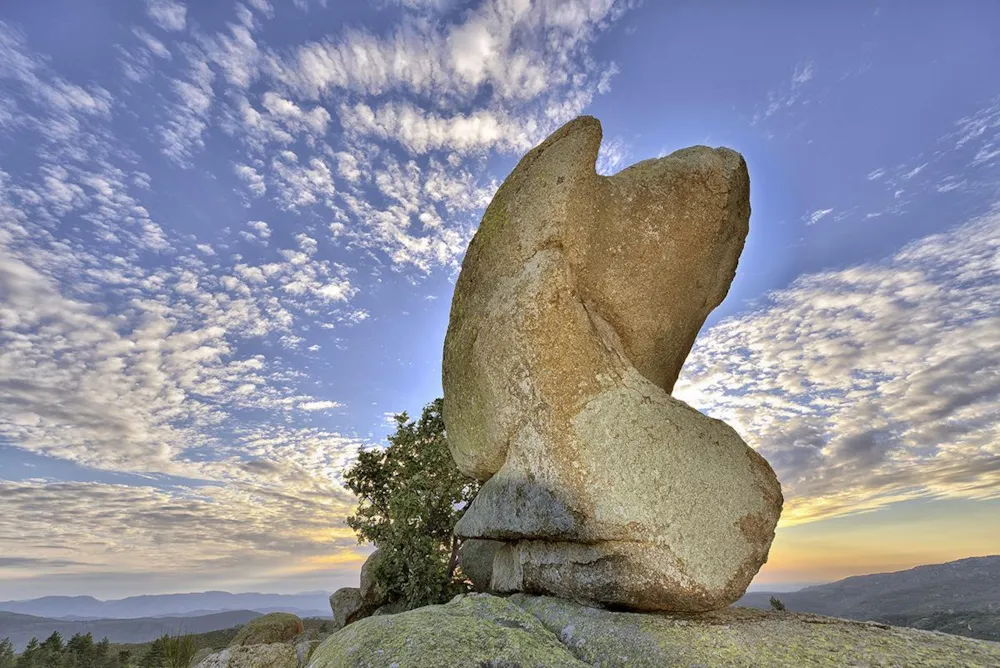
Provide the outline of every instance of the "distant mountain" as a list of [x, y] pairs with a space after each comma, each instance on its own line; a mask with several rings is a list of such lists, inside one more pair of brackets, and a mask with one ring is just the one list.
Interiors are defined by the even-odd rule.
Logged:
[[117, 600], [102, 601], [88, 596], [51, 596], [29, 600], [0, 602], [0, 611], [58, 619], [80, 620], [109, 619], [129, 619], [151, 617], [187, 616], [237, 610], [251, 610], [264, 613], [278, 611], [291, 612], [300, 616], [330, 616], [328, 593], [317, 592], [289, 595], [251, 593], [235, 594], [219, 591], [196, 593], [136, 596]]
[[771, 595], [781, 600], [787, 610], [860, 620], [870, 620], [954, 633], [974, 637], [997, 640], [997, 631], [1000, 627], [1000, 555], [962, 559], [941, 564], [920, 566], [904, 571], [851, 577], [832, 583], [807, 587], [795, 592], [749, 592], [734, 605], [768, 609]]
[[0, 638], [9, 637], [17, 651], [21, 651], [33, 636], [42, 641], [57, 630], [66, 641], [76, 633], [91, 633], [96, 641], [107, 636], [113, 643], [140, 643], [152, 640], [164, 634], [190, 634], [221, 630], [246, 623], [262, 614], [248, 609], [193, 617], [157, 617], [126, 619], [104, 619], [81, 621], [60, 620], [8, 612], [0, 612]]

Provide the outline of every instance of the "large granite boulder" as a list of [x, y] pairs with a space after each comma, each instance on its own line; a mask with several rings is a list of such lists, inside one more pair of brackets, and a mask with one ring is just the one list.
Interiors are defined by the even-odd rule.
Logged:
[[485, 592], [489, 590], [492, 576], [494, 559], [504, 545], [501, 541], [473, 539], [466, 539], [459, 548], [458, 562], [463, 574], [471, 581], [473, 591], [480, 592]]
[[372, 610], [376, 609], [389, 602], [387, 594], [384, 589], [375, 579], [375, 571], [382, 558], [382, 551], [376, 548], [368, 557], [362, 566], [360, 574], [360, 593], [366, 607]]
[[353, 587], [345, 587], [337, 590], [329, 597], [333, 618], [333, 628], [339, 630], [357, 619], [364, 617], [365, 604], [359, 588]]
[[754, 668], [799, 668], [803, 666], [909, 667], [952, 666], [983, 668], [1000, 665], [1000, 644], [938, 633], [801, 614], [771, 612], [739, 608], [694, 615], [643, 614], [598, 610], [560, 599], [519, 594], [506, 599], [483, 594], [462, 595], [446, 605], [426, 607], [396, 615], [362, 620], [326, 639], [314, 653], [309, 668], [470, 668], [474, 667], [535, 668], [545, 667], [660, 668], [668, 666], [700, 666]]
[[375, 550], [366, 560], [361, 569], [360, 576], [360, 588], [347, 587], [339, 589], [331, 595], [330, 602], [335, 630], [339, 629], [359, 619], [370, 616], [380, 609], [392, 603], [383, 588], [375, 579], [374, 572], [382, 556], [381, 550]]
[[458, 536], [506, 541], [493, 563], [492, 588], [500, 592], [527, 591], [640, 610], [704, 611], [724, 607], [739, 598], [766, 559], [782, 504], [781, 489], [770, 466], [728, 426], [701, 414], [669, 394], [704, 319], [725, 297], [748, 231], [749, 179], [744, 159], [732, 150], [695, 147], [639, 163], [609, 178], [595, 174], [602, 129], [597, 119], [582, 117], [567, 124], [524, 157], [498, 191], [468, 249], [456, 286], [444, 351], [444, 415], [453, 456], [461, 471], [487, 481], [455, 529]]

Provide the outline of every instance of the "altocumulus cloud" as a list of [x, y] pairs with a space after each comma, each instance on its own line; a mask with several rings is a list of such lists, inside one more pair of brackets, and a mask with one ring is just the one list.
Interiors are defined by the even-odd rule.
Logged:
[[[138, 7], [99, 80], [78, 82], [64, 76], [18, 27], [0, 22], [0, 138], [34, 150], [22, 164], [0, 166], [0, 443], [121, 478], [121, 483], [42, 479], [0, 480], [0, 553], [18, 572], [221, 573], [237, 569], [246, 576], [326, 568], [359, 559], [351, 532], [339, 524], [353, 504], [340, 485], [340, 475], [364, 439], [331, 429], [327, 417], [346, 407], [346, 397], [319, 395], [303, 370], [310, 332], [358, 327], [369, 315], [355, 303], [386, 267], [417, 279], [433, 271], [454, 272], [479, 216], [498, 184], [485, 168], [489, 155], [520, 152], [609, 90], [616, 67], [591, 55], [595, 39], [629, 8], [622, 0], [560, 0], [542, 3], [484, 0], [458, 8], [450, 1], [382, 2], [393, 23], [377, 33], [355, 28], [297, 44], [271, 30], [277, 19], [309, 22], [310, 3], [302, 0], [280, 6], [261, 0], [238, 4], [219, 26], [201, 23], [196, 5], [175, 0], [149, 0]], [[162, 200], [172, 179], [214, 183], [228, 221], [215, 227], [188, 224]]]
[[788, 499], [782, 521], [792, 523], [873, 509], [892, 502], [921, 497], [996, 498], [1000, 493], [1000, 334], [1000, 208], [947, 232], [920, 239], [881, 262], [802, 276], [786, 289], [772, 293], [753, 312], [718, 323], [698, 339], [675, 391], [678, 397], [734, 426], [776, 469]]

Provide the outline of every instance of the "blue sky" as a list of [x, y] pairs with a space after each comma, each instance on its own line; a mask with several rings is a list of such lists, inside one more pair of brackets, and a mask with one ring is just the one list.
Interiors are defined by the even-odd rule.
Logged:
[[181, 2], [177, 0], [7, 0], [0, 11], [0, 599], [63, 593], [109, 596], [207, 589], [297, 591], [350, 585], [366, 552], [342, 523], [353, 503], [338, 481], [359, 446], [381, 442], [393, 411], [415, 412], [440, 393], [441, 350], [454, 278], [483, 209], [518, 157], [566, 120], [585, 112], [603, 121], [602, 174], [692, 144], [727, 145], [744, 153], [751, 173], [752, 228], [730, 296], [708, 320], [674, 394], [734, 427], [775, 465], [788, 503], [771, 559], [757, 580], [776, 586], [1000, 551], [1000, 69], [1000, 7], [991, 2], [725, 3], [606, 0], [446, 0]]

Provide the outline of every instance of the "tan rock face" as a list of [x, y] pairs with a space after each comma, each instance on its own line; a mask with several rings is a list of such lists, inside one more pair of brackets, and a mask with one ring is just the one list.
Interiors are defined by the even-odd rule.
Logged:
[[766, 558], [783, 499], [772, 469], [725, 424], [702, 415], [669, 395], [704, 318], [725, 298], [748, 230], [749, 180], [743, 157], [729, 149], [688, 148], [661, 159], [642, 162], [611, 177], [598, 176], [594, 168], [602, 134], [598, 120], [585, 117], [570, 122], [525, 156], [499, 190], [469, 248], [456, 287], [444, 354], [444, 413], [451, 450], [460, 469], [487, 482], [455, 531], [461, 536], [507, 541], [494, 563], [493, 586], [502, 591], [528, 591], [644, 610], [700, 611], [724, 607], [739, 597]]

